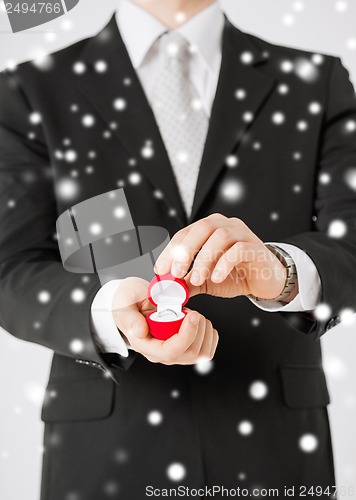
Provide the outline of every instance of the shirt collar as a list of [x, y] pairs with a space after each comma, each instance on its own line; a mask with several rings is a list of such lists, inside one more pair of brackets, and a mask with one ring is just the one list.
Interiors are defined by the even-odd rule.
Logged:
[[[130, 56], [130, 58], [135, 69], [139, 68], [152, 45], [156, 39], [168, 30], [166, 26], [156, 18], [130, 0], [121, 0], [116, 15], [117, 24], [121, 35]], [[217, 50], [220, 50], [221, 41], [224, 23], [224, 16], [222, 11], [218, 2], [215, 2], [209, 6], [176, 29], [180, 33], [197, 49], [211, 68], [213, 67]]]

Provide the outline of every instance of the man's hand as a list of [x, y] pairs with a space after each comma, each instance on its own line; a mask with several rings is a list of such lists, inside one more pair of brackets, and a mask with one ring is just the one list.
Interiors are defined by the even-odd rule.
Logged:
[[[264, 244], [246, 225], [243, 221], [237, 218], [228, 218], [220, 214], [213, 214], [190, 225], [176, 233], [172, 240], [158, 258], [155, 267], [155, 273], [162, 275], [170, 272], [176, 277], [185, 277], [190, 290], [191, 296], [202, 293], [223, 297], [233, 297], [252, 294], [263, 299], [272, 299], [278, 296], [284, 288], [287, 274], [286, 268]], [[289, 300], [295, 297], [297, 291], [296, 287]], [[193, 262], [192, 270], [186, 275]]]
[[125, 336], [133, 349], [141, 354], [151, 362], [169, 365], [177, 364], [184, 365], [191, 365], [203, 360], [212, 359], [215, 353], [218, 342], [218, 333], [212, 326], [211, 322], [195, 311], [189, 311], [184, 320], [178, 333], [166, 341], [156, 339], [150, 335], [148, 325], [145, 317], [156, 308], [147, 299], [148, 282], [140, 278], [125, 278], [120, 284], [113, 300], [113, 317], [118, 328]]

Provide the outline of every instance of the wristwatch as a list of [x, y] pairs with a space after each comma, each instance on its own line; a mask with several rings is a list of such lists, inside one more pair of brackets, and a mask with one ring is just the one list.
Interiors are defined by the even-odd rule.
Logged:
[[269, 244], [264, 244], [278, 259], [285, 267], [287, 271], [287, 275], [284, 287], [280, 294], [276, 297], [271, 299], [266, 299], [257, 297], [251, 294], [247, 296], [253, 300], [260, 301], [282, 301], [289, 297], [295, 286], [297, 282], [297, 271], [296, 266], [292, 258], [286, 251], [279, 247], [275, 245]]

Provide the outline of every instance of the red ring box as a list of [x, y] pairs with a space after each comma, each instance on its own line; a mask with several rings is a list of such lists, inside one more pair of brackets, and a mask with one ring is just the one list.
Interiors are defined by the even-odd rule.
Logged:
[[146, 319], [153, 337], [162, 340], [167, 340], [179, 331], [181, 325], [187, 312], [181, 310], [189, 298], [189, 290], [184, 280], [173, 276], [172, 274], [168, 274], [161, 276], [155, 276], [152, 280], [148, 288], [148, 298], [153, 305], [157, 306], [157, 310], [149, 314]]

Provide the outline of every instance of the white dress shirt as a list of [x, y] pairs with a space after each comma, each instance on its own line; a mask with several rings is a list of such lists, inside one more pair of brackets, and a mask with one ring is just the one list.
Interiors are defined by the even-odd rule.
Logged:
[[[224, 15], [217, 1], [209, 6], [179, 27], [177, 31], [189, 41], [192, 47], [192, 54], [189, 72], [191, 81], [202, 102], [206, 113], [210, 116], [217, 85], [222, 57], [221, 46], [224, 23]], [[148, 100], [150, 101], [156, 77], [160, 71], [162, 62], [159, 44], [155, 41], [169, 29], [156, 18], [129, 0], [121, 0], [119, 6], [116, 17], [118, 26], [133, 66], [137, 73]], [[321, 284], [319, 274], [313, 261], [300, 249], [292, 245], [274, 242], [292, 257], [296, 265], [299, 285], [299, 294], [288, 304], [275, 301], [252, 302], [261, 309], [271, 312], [281, 311], [290, 312], [313, 310], [317, 305], [321, 291]], [[128, 352], [127, 346], [116, 327], [111, 313], [113, 296], [120, 284], [120, 280], [113, 280], [102, 287], [94, 299], [91, 310], [94, 330], [94, 336], [102, 352], [112, 352], [127, 357]]]

